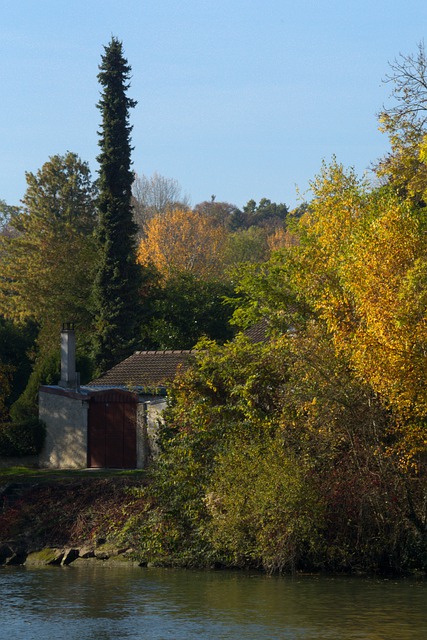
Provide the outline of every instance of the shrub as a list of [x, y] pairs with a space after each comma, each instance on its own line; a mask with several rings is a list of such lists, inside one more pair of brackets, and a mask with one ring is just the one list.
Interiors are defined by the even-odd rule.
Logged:
[[39, 357], [29, 378], [26, 388], [16, 402], [11, 406], [10, 413], [12, 420], [16, 423], [22, 423], [37, 417], [38, 409], [38, 393], [41, 384], [56, 384], [60, 377], [60, 361], [59, 350], [57, 352], [47, 353]]
[[269, 571], [295, 570], [305, 565], [321, 545], [320, 529], [323, 522], [323, 507], [308, 465], [285, 450], [279, 437], [272, 438], [266, 437], [249, 441], [235, 440], [217, 459], [212, 481], [205, 499], [211, 518], [208, 528], [208, 534], [214, 547], [228, 562], [237, 566], [257, 566]]
[[42, 449], [45, 440], [46, 430], [44, 423], [36, 418], [31, 418], [20, 422], [0, 424], [0, 455], [7, 457], [20, 457], [39, 454]]

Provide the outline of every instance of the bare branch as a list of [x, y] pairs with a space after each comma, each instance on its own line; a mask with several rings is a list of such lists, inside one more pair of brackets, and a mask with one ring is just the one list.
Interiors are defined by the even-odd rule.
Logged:
[[416, 54], [405, 55], [401, 54], [390, 65], [391, 72], [384, 78], [383, 83], [393, 83], [393, 89], [391, 96], [397, 101], [393, 107], [383, 109], [383, 113], [398, 120], [400, 126], [405, 122], [410, 124], [417, 129], [425, 127], [427, 116], [423, 113], [427, 111], [427, 61], [424, 42], [420, 42]]
[[189, 208], [189, 197], [183, 193], [180, 185], [177, 180], [162, 176], [155, 171], [151, 177], [136, 174], [132, 188], [133, 198], [134, 218], [140, 230], [140, 235], [143, 235], [145, 225], [149, 219], [158, 214], [163, 214], [168, 211], [177, 208]]

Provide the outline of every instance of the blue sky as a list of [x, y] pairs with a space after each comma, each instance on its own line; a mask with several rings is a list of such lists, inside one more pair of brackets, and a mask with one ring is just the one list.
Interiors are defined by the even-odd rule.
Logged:
[[400, 53], [414, 53], [427, 25], [427, 3], [420, 0], [358, 0], [120, 0], [0, 0], [0, 80], [3, 94], [0, 103], [0, 198], [17, 205], [26, 188], [25, 171], [35, 172], [51, 155], [74, 151], [89, 163], [95, 178], [100, 115], [96, 107], [99, 95], [97, 72], [103, 48], [113, 35], [121, 39], [133, 74], [129, 96], [139, 101], [132, 113], [134, 171], [150, 175], [154, 172], [178, 180], [193, 205], [212, 196], [242, 206], [250, 199], [266, 198], [293, 206], [297, 203], [296, 186], [304, 193], [323, 161], [335, 155], [340, 162], [362, 173], [389, 148], [387, 138], [378, 131], [376, 114], [388, 100], [391, 87], [382, 83], [389, 64]]

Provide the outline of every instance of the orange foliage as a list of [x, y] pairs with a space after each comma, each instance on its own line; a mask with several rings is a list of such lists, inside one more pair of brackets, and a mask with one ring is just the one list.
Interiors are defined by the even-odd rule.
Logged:
[[297, 245], [298, 241], [296, 235], [287, 230], [282, 227], [277, 227], [267, 238], [267, 244], [270, 252], [277, 251], [283, 248], [288, 248]]
[[187, 209], [175, 209], [156, 216], [147, 222], [145, 237], [140, 242], [137, 259], [140, 264], [144, 265], [153, 264], [165, 279], [177, 271], [197, 274], [204, 278], [215, 277], [221, 274], [223, 262], [223, 253], [226, 234], [224, 229], [207, 216]]

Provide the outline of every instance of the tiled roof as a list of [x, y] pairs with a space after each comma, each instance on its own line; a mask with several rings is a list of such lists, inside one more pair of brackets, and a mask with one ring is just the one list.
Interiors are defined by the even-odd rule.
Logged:
[[[89, 387], [98, 386], [114, 386], [148, 388], [153, 387], [163, 387], [172, 382], [179, 370], [189, 366], [191, 356], [195, 354], [195, 350], [166, 350], [164, 351], [138, 351], [108, 371], [101, 377], [89, 383]], [[269, 324], [267, 320], [263, 319], [245, 331], [245, 335], [254, 343], [266, 341]]]
[[180, 369], [188, 367], [193, 351], [167, 350], [169, 351], [138, 351], [108, 371], [101, 377], [91, 382], [89, 386], [122, 385], [140, 387], [163, 386], [172, 381]]

